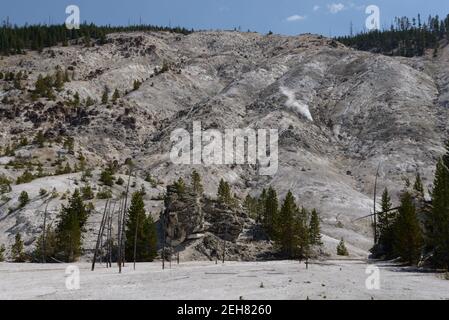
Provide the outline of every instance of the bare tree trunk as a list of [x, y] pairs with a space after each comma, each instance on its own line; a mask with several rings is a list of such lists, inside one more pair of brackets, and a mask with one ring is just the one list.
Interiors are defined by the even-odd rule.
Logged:
[[[119, 249], [121, 253], [121, 258], [123, 266], [124, 267], [125, 266], [125, 262], [124, 237], [124, 232], [126, 221], [126, 217], [127, 203], [131, 178], [132, 170], [130, 169], [128, 178], [128, 182], [126, 190], [125, 198], [123, 208], [121, 222], [121, 227], [120, 234], [121, 234], [120, 238], [120, 242]], [[120, 271], [121, 273], [121, 269], [120, 267]]]
[[374, 242], [376, 245], [378, 241], [377, 222], [376, 203], [377, 191], [377, 184], [379, 173], [381, 163], [379, 163], [376, 173], [374, 189], [374, 212], [373, 216], [374, 234]]
[[121, 272], [121, 264], [120, 244], [121, 238], [120, 240], [121, 224], [121, 212], [122, 200], [120, 200], [119, 207], [118, 215], [117, 216], [118, 220], [117, 227], [117, 263], [119, 267], [119, 272]]
[[164, 271], [165, 267], [165, 246], [166, 242], [165, 225], [165, 217], [162, 213], [161, 218], [163, 233], [163, 242], [162, 259], [162, 268]]
[[91, 271], [94, 271], [97, 254], [103, 233], [105, 224], [106, 215], [109, 202], [109, 200], [107, 200], [105, 206], [104, 212], [103, 214], [101, 223], [96, 244], [96, 248], [95, 248]]
[[225, 238], [227, 233], [227, 229], [228, 229], [226, 225], [226, 227], [224, 236], [223, 245], [223, 254], [222, 261], [223, 265], [225, 263], [226, 247], [226, 242]]
[[51, 200], [50, 198], [47, 203], [45, 208], [44, 215], [43, 231], [42, 240], [42, 262], [45, 263], [46, 263], [46, 241], [47, 233], [46, 228], [47, 214], [48, 206]]
[[108, 261], [109, 267], [112, 267], [112, 254], [113, 246], [112, 229], [112, 225], [113, 217], [115, 210], [116, 205], [116, 201], [114, 201], [114, 205], [112, 210], [110, 213], [108, 225], [108, 236], [109, 240], [108, 255]]
[[134, 262], [134, 266], [133, 267], [135, 271], [136, 267], [136, 262], [137, 244], [137, 236], [138, 230], [139, 218], [137, 214], [136, 220], [136, 224], [134, 238], [134, 253], [133, 251], [134, 256], [133, 258]]

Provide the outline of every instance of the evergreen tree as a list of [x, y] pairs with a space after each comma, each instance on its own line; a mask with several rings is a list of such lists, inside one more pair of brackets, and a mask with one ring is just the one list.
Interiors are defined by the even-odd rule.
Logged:
[[107, 168], [103, 170], [100, 175], [100, 179], [99, 179], [104, 185], [112, 187], [114, 183], [114, 179], [113, 172], [109, 169], [111, 168]]
[[72, 102], [72, 105], [75, 107], [79, 107], [80, 105], [80, 97], [78, 92], [76, 92], [74, 96], [74, 98]]
[[342, 256], [348, 256], [349, 254], [349, 253], [346, 247], [344, 239], [342, 238], [340, 242], [337, 247], [337, 255]]
[[309, 227], [309, 232], [310, 244], [313, 245], [322, 245], [321, 236], [320, 219], [318, 213], [314, 208], [311, 213], [311, 217]]
[[[56, 257], [56, 251], [57, 241], [55, 229], [50, 226], [46, 230], [45, 234], [41, 234], [36, 241], [37, 243], [36, 247], [33, 253], [33, 258], [35, 262], [42, 262], [44, 257], [45, 262], [52, 258]], [[44, 236], [45, 238], [45, 252], [43, 247], [44, 243]]]
[[413, 203], [410, 193], [406, 192], [401, 196], [401, 204], [395, 224], [394, 231], [394, 237], [393, 248], [396, 255], [412, 265], [418, 263], [420, 259], [423, 242], [422, 231], [417, 217], [415, 205]]
[[257, 208], [257, 222], [259, 223], [263, 222], [263, 215], [265, 211], [265, 205], [267, 194], [267, 190], [264, 188], [261, 193], [258, 199]]
[[36, 134], [36, 135], [33, 142], [37, 144], [39, 148], [44, 148], [45, 138], [41, 130], [39, 130]]
[[68, 262], [73, 262], [80, 256], [81, 252], [82, 233], [85, 231], [84, 229], [89, 213], [81, 197], [79, 190], [75, 190], [70, 199], [67, 207], [63, 205], [58, 217], [59, 221], [56, 230], [56, 240], [57, 252], [61, 260]]
[[297, 247], [297, 251], [296, 255], [297, 257], [308, 258], [309, 254], [311, 242], [310, 243], [309, 220], [309, 215], [308, 211], [304, 208], [302, 208], [295, 217], [295, 225], [294, 234], [296, 238]]
[[22, 191], [19, 196], [19, 204], [20, 208], [22, 208], [26, 206], [29, 202], [29, 197], [27, 192], [26, 191]]
[[382, 193], [381, 208], [382, 212], [378, 214], [378, 220], [379, 242], [382, 248], [383, 253], [384, 253], [388, 256], [392, 255], [394, 230], [393, 231], [394, 219], [394, 213], [391, 212], [392, 204], [390, 196], [387, 188], [385, 188], [383, 194]]
[[115, 104], [120, 97], [120, 93], [119, 93], [118, 89], [115, 89], [115, 90], [112, 97], [112, 102]]
[[133, 84], [133, 90], [135, 91], [139, 89], [142, 83], [138, 80], [135, 80]]
[[424, 195], [424, 188], [422, 182], [421, 177], [419, 172], [417, 172], [415, 181], [413, 189], [419, 193], [423, 198]]
[[109, 92], [110, 92], [108, 87], [106, 85], [103, 92], [102, 98], [101, 100], [102, 104], [107, 104], [108, 102], [109, 96]]
[[4, 245], [2, 244], [0, 247], [0, 262], [4, 262], [5, 260], [5, 253], [6, 249]]
[[443, 160], [440, 160], [437, 165], [435, 174], [434, 185], [432, 195], [432, 209], [428, 217], [426, 217], [427, 227], [426, 233], [428, 245], [433, 254], [432, 261], [435, 266], [449, 269], [449, 171]]
[[257, 199], [254, 198], [249, 194], [245, 197], [244, 206], [247, 211], [249, 216], [254, 219], [257, 219], [257, 215], [258, 203]]
[[186, 188], [184, 180], [183, 180], [181, 176], [175, 183], [174, 185], [176, 189], [178, 194], [182, 196], [183, 195], [185, 194]]
[[278, 233], [277, 241], [280, 247], [282, 253], [291, 258], [295, 257], [297, 250], [298, 246], [297, 229], [298, 224], [294, 217], [298, 214], [298, 208], [295, 202], [293, 194], [289, 191], [286, 196], [280, 210], [278, 223], [277, 226], [277, 235]]
[[203, 194], [204, 190], [202, 183], [200, 174], [195, 170], [194, 169], [191, 175], [191, 180], [192, 188], [195, 193], [200, 196]]
[[136, 243], [136, 262], [144, 262], [153, 261], [157, 254], [157, 234], [154, 222], [151, 216], [146, 217], [145, 208], [142, 192], [135, 192], [132, 197], [131, 205], [128, 211], [128, 218], [126, 226], [126, 239], [125, 248], [126, 252], [125, 255], [128, 259], [132, 259], [134, 256], [134, 248]]
[[278, 216], [279, 206], [277, 194], [275, 190], [270, 186], [267, 192], [265, 204], [264, 209], [265, 209], [264, 214], [264, 227], [267, 232], [272, 238], [276, 238], [276, 232], [278, 220]]
[[25, 262], [24, 245], [23, 240], [22, 242], [21, 234], [19, 233], [17, 233], [15, 237], [15, 242], [12, 246], [11, 249], [11, 253], [12, 259], [13, 261], [18, 263], [23, 262]]
[[231, 190], [229, 184], [222, 179], [221, 179], [219, 183], [219, 186], [217, 195], [219, 202], [223, 204], [230, 205], [232, 204], [233, 198], [231, 194]]

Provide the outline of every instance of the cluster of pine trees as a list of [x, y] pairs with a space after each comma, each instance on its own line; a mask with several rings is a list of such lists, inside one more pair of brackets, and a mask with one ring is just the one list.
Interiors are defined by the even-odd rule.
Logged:
[[246, 198], [244, 204], [249, 213], [262, 225], [269, 236], [275, 241], [283, 255], [292, 258], [303, 258], [309, 256], [311, 246], [321, 246], [320, 221], [318, 212], [314, 209], [310, 212], [305, 209], [298, 206], [294, 197], [290, 190], [280, 206], [277, 193], [274, 188], [270, 187], [263, 190], [258, 198], [254, 198], [249, 195]]
[[87, 46], [91, 46], [91, 39], [95, 39], [101, 44], [106, 43], [106, 35], [110, 33], [121, 32], [146, 31], [167, 31], [175, 33], [186, 34], [193, 32], [193, 30], [188, 30], [184, 28], [178, 27], [171, 28], [148, 25], [112, 26], [97, 26], [94, 24], [89, 24], [85, 23], [80, 25], [80, 29], [67, 29], [65, 25], [30, 25], [20, 26], [12, 25], [8, 22], [4, 22], [2, 27], [0, 27], [0, 54], [6, 55], [15, 54], [22, 54], [26, 50], [36, 50], [40, 51], [46, 48], [58, 45], [62, 45], [66, 46], [81, 41]]
[[378, 225], [379, 235], [378, 244], [373, 248], [373, 252], [383, 254], [387, 258], [399, 257], [404, 261], [413, 265], [421, 263], [427, 263], [436, 268], [449, 269], [449, 143], [447, 143], [447, 153], [436, 165], [435, 177], [431, 194], [431, 204], [424, 199], [424, 190], [420, 175], [418, 173], [413, 187], [407, 186], [401, 196], [399, 209], [394, 210], [387, 188], [382, 195], [381, 212], [378, 216]]
[[391, 25], [390, 29], [380, 30], [375, 30], [368, 32], [364, 32], [354, 35], [339, 37], [336, 39], [346, 45], [359, 50], [369, 51], [388, 55], [410, 57], [423, 55], [426, 49], [434, 49], [434, 54], [436, 55], [439, 45], [440, 40], [449, 38], [449, 14], [444, 20], [437, 16], [429, 16], [425, 22], [419, 14], [418, 17], [410, 19], [406, 17], [395, 18], [395, 23]]

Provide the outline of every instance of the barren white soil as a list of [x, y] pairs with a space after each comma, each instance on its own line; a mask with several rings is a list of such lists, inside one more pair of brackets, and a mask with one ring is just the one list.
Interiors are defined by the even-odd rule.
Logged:
[[192, 262], [168, 265], [166, 270], [161, 270], [161, 262], [137, 264], [135, 272], [131, 264], [127, 264], [121, 275], [115, 265], [111, 270], [99, 264], [94, 272], [90, 272], [90, 264], [86, 263], [74, 264], [80, 268], [80, 290], [67, 290], [65, 269], [69, 265], [59, 264], [49, 265], [0, 263], [0, 299], [164, 299], [185, 300], [222, 299], [226, 300], [237, 299], [310, 299], [314, 300], [333, 299], [383, 300], [394, 299], [449, 299], [449, 281], [443, 279], [442, 274], [428, 273], [420, 273], [388, 263], [376, 263], [380, 270], [380, 290], [368, 290], [365, 283], [370, 274], [366, 273], [368, 264], [361, 260], [332, 261], [312, 262], [307, 271], [303, 263], [288, 261], [264, 262], [229, 262], [217, 265], [213, 262]]

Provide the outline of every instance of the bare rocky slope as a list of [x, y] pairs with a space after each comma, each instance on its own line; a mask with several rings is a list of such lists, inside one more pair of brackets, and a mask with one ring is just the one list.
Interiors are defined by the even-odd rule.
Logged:
[[[163, 207], [165, 187], [179, 177], [187, 177], [194, 167], [203, 177], [206, 194], [214, 196], [221, 178], [229, 181], [240, 199], [249, 193], [257, 195], [264, 186], [273, 185], [283, 197], [290, 188], [301, 206], [318, 209], [322, 218], [325, 249], [332, 254], [341, 236], [349, 243], [349, 252], [355, 256], [365, 256], [372, 243], [370, 220], [353, 220], [371, 213], [373, 206], [372, 196], [376, 169], [380, 163], [379, 188], [388, 187], [396, 198], [406, 178], [412, 179], [419, 169], [427, 189], [431, 187], [434, 165], [443, 151], [444, 141], [448, 136], [449, 76], [449, 47], [443, 45], [438, 57], [394, 58], [352, 50], [330, 39], [313, 35], [291, 37], [222, 31], [218, 32], [197, 32], [186, 36], [162, 32], [111, 34], [106, 45], [85, 48], [81, 45], [46, 49], [42, 52], [0, 58], [0, 72], [26, 72], [27, 79], [21, 81], [22, 89], [15, 89], [11, 82], [0, 80], [0, 142], [3, 148], [26, 136], [30, 142], [39, 130], [50, 140], [63, 135], [75, 138], [75, 154], [64, 153], [63, 145], [56, 140], [42, 148], [29, 144], [17, 148], [14, 156], [0, 156], [0, 173], [15, 181], [28, 167], [34, 170], [40, 162], [44, 172], [53, 173], [58, 156], [75, 167], [81, 152], [89, 165], [95, 168], [91, 183], [97, 191], [102, 188], [98, 180], [100, 167], [116, 160], [121, 174], [125, 173], [125, 160], [131, 158], [137, 169], [134, 188], [145, 187], [147, 208], [157, 219]], [[279, 129], [279, 168], [275, 176], [260, 176], [252, 166], [195, 166], [175, 165], [170, 160], [170, 133], [177, 128], [191, 129], [193, 121], [201, 121], [203, 129], [249, 128]], [[31, 249], [41, 231], [46, 198], [38, 194], [40, 189], [55, 190], [61, 195], [81, 186], [81, 173], [44, 177], [25, 184], [12, 185], [12, 191], [3, 194], [0, 204], [0, 243], [12, 244], [15, 233], [21, 232]], [[57, 66], [69, 70], [71, 79], [51, 102], [43, 98], [31, 102], [30, 93], [39, 74], [52, 74]], [[90, 217], [84, 247], [92, 249], [101, 214]], [[74, 108], [63, 102], [72, 98], [76, 91], [82, 100], [89, 97], [97, 101], [93, 106]], [[113, 92], [117, 88], [123, 95], [116, 103], [100, 104], [105, 85]], [[52, 222], [65, 198], [59, 196], [48, 205]], [[24, 190], [30, 194], [31, 202], [22, 209], [17, 206], [19, 193]], [[186, 248], [185, 259], [202, 257], [197, 250]], [[105, 200], [93, 200], [96, 211], [101, 212]], [[123, 192], [124, 186], [114, 185], [113, 192], [117, 198]], [[135, 79], [143, 83], [137, 90], [132, 90]], [[143, 181], [148, 172], [153, 178], [153, 182]], [[27, 163], [25, 167], [13, 166], [17, 162]]]

